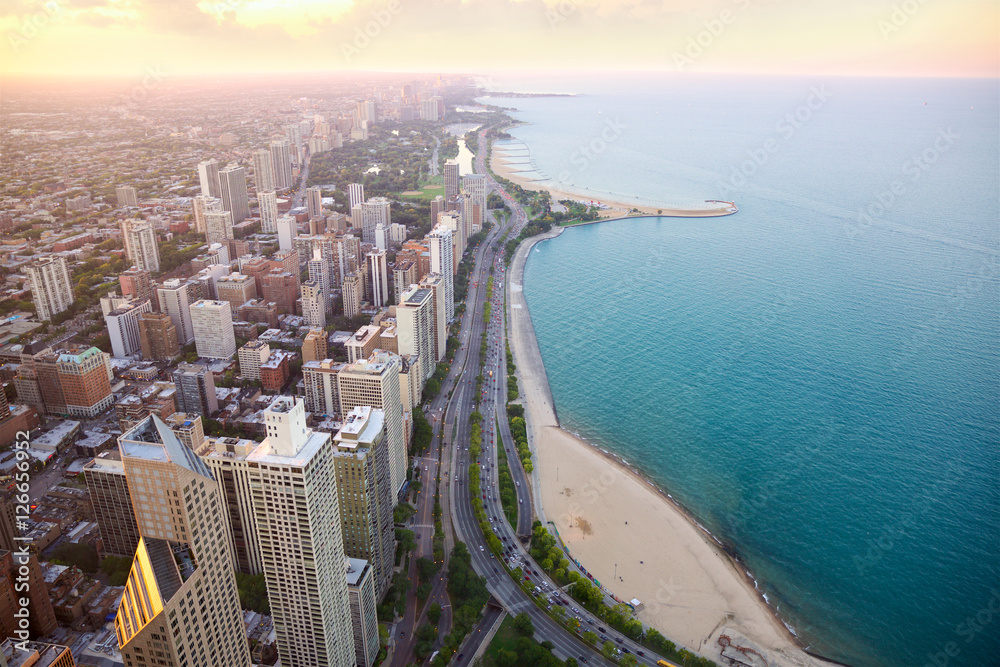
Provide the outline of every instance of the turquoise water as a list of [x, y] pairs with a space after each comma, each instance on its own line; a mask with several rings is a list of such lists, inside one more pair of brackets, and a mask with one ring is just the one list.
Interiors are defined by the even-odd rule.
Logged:
[[[780, 614], [816, 652], [855, 665], [1000, 665], [1000, 302], [997, 81], [746, 79], [560, 82], [558, 89], [588, 92], [580, 97], [503, 100], [528, 124], [511, 133], [527, 144], [540, 174], [564, 186], [671, 204], [718, 198], [735, 199], [741, 210], [736, 216], [712, 219], [647, 218], [579, 227], [537, 246], [526, 267], [525, 291], [560, 418], [564, 426], [636, 463], [741, 555]], [[598, 151], [609, 118], [625, 128]], [[827, 97], [803, 119], [811, 88]], [[800, 124], [791, 131], [780, 124], [788, 112]]]

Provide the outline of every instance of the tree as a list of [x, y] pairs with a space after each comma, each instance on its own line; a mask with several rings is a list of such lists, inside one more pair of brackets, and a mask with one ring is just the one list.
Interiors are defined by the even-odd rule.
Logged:
[[550, 652], [554, 650], [555, 646], [554, 643], [549, 640], [546, 640], [540, 643], [541, 647]]
[[437, 625], [441, 617], [442, 613], [442, 608], [440, 604], [435, 602], [436, 603], [431, 604], [427, 612], [428, 619], [435, 625]]
[[269, 601], [264, 574], [248, 575], [237, 571], [236, 578], [241, 607], [264, 614], [270, 614]]
[[84, 572], [91, 574], [95, 573], [98, 569], [98, 555], [95, 548], [87, 544], [66, 542], [56, 548], [52, 556], [52, 562], [59, 561], [64, 564], [74, 565]]
[[568, 657], [564, 663], [565, 667], [578, 667], [578, 662], [576, 658], [570, 657]]
[[610, 659], [613, 657], [616, 651], [616, 647], [614, 643], [609, 640], [604, 642], [601, 651], [605, 658]]
[[625, 667], [635, 667], [638, 663], [637, 658], [630, 654], [626, 654], [620, 659], [619, 664]]
[[598, 641], [598, 636], [595, 632], [587, 630], [583, 633], [582, 638], [586, 643], [593, 645]]
[[525, 612], [521, 612], [515, 616], [513, 623], [514, 629], [521, 635], [527, 637], [533, 636], [534, 632], [534, 629], [532, 621], [529, 615]]

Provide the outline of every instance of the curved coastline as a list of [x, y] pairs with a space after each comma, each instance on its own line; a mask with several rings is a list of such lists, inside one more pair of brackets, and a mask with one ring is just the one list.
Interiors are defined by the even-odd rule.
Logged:
[[[760, 591], [752, 575], [734, 548], [715, 537], [669, 494], [627, 461], [564, 430], [558, 417], [523, 291], [524, 267], [532, 249], [539, 242], [559, 236], [566, 227], [560, 227], [522, 242], [513, 257], [507, 283], [508, 332], [523, 398], [529, 441], [537, 462], [531, 478], [535, 509], [541, 521], [555, 525], [561, 540], [577, 560], [621, 599], [640, 598], [638, 617], [687, 649], [719, 662], [718, 636], [725, 633], [762, 652], [771, 665], [827, 665], [840, 664], [808, 651]], [[624, 564], [627, 555], [644, 555], [643, 560]]]

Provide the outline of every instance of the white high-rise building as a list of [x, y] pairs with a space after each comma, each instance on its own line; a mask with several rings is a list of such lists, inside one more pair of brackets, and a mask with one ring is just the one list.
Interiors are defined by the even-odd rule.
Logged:
[[207, 223], [205, 217], [206, 213], [221, 211], [222, 207], [221, 199], [200, 195], [193, 198], [192, 202], [196, 232], [205, 234], [207, 230]]
[[399, 355], [410, 355], [411, 360], [418, 360], [421, 378], [421, 391], [425, 381], [433, 374], [436, 366], [434, 355], [434, 309], [432, 290], [413, 285], [402, 293], [400, 303], [396, 305], [397, 337]]
[[440, 274], [444, 282], [445, 296], [445, 321], [450, 322], [454, 316], [454, 305], [453, 235], [451, 229], [438, 225], [427, 237], [430, 248], [430, 272]]
[[259, 199], [261, 192], [271, 192], [275, 191], [274, 173], [272, 161], [272, 154], [268, 148], [255, 150], [253, 154], [253, 160], [255, 183], [255, 188]]
[[235, 336], [232, 324], [232, 310], [229, 303], [225, 301], [215, 301], [202, 299], [190, 305], [190, 316], [193, 329], [197, 352], [200, 357], [226, 359], [231, 358], [236, 352]]
[[437, 224], [440, 227], [445, 227], [452, 231], [452, 237], [453, 259], [452, 268], [456, 271], [465, 249], [466, 243], [465, 227], [462, 214], [457, 211], [446, 211], [439, 214]]
[[219, 173], [220, 170], [218, 161], [214, 159], [199, 162], [198, 168], [199, 178], [202, 196], [217, 198], [221, 196], [221, 189]]
[[375, 243], [377, 250], [384, 251], [388, 249], [388, 230], [386, 226], [380, 224], [375, 227]]
[[280, 250], [291, 250], [295, 249], [295, 240], [298, 235], [298, 228], [296, 220], [290, 216], [280, 216], [276, 222]]
[[304, 282], [301, 286], [301, 295], [302, 313], [306, 323], [310, 327], [322, 329], [326, 326], [326, 297], [319, 282], [311, 280]]
[[261, 219], [261, 231], [264, 233], [277, 233], [277, 228], [278, 211], [277, 204], [277, 197], [275, 191], [258, 191], [257, 197], [260, 217]]
[[36, 260], [25, 268], [32, 291], [32, 300], [35, 305], [38, 320], [51, 320], [53, 316], [68, 309], [75, 299], [65, 258], [56, 256], [48, 256]]
[[374, 123], [377, 121], [376, 112], [376, 103], [372, 100], [366, 100], [357, 102], [357, 114], [359, 119], [370, 123]]
[[344, 316], [348, 318], [353, 318], [360, 312], [364, 291], [364, 284], [363, 271], [359, 269], [345, 275], [342, 285], [342, 296]]
[[439, 362], [445, 357], [448, 331], [445, 306], [446, 292], [444, 280], [440, 273], [432, 273], [425, 276], [420, 283], [420, 287], [431, 290], [432, 296], [434, 323], [433, 329], [435, 362]]
[[439, 120], [439, 109], [437, 99], [433, 98], [422, 100], [420, 104], [420, 116], [421, 120], [429, 121], [433, 121], [435, 122]]
[[389, 301], [387, 254], [383, 249], [379, 251], [372, 252], [367, 255], [367, 259], [372, 295], [372, 304], [376, 307], [380, 307], [387, 306]]
[[305, 190], [305, 195], [307, 206], [308, 215], [309, 219], [319, 218], [323, 217], [322, 200], [322, 192], [320, 188], [316, 187], [310, 187]]
[[151, 303], [147, 300], [135, 300], [112, 298], [101, 298], [101, 305], [109, 335], [113, 356], [117, 358], [123, 358], [134, 354], [141, 353], [141, 340], [139, 324], [139, 317], [140, 313], [152, 312]]
[[403, 364], [399, 356], [390, 352], [376, 351], [368, 358], [346, 365], [337, 373], [338, 391], [341, 415], [346, 415], [357, 406], [368, 406], [382, 410], [385, 416], [385, 430], [388, 446], [388, 453], [394, 505], [398, 493], [406, 478], [407, 457], [406, 442], [403, 430], [403, 411], [398, 377]]
[[281, 664], [285, 667], [355, 667], [355, 654], [348, 591], [332, 439], [329, 433], [316, 432], [306, 426], [304, 402], [288, 397], [278, 397], [264, 412], [267, 437], [246, 459], [256, 472], [253, 489], [255, 513], [262, 560]]
[[117, 202], [119, 207], [138, 207], [137, 190], [132, 186], [116, 186], [116, 194]]
[[227, 240], [234, 238], [233, 225], [233, 217], [231, 212], [227, 210], [219, 210], [217, 211], [206, 211], [204, 215], [206, 227], [206, 241], [210, 244], [226, 244]]
[[231, 211], [233, 223], [239, 223], [249, 217], [249, 209], [246, 180], [246, 173], [244, 168], [235, 164], [231, 164], [219, 172], [223, 210]]
[[377, 616], [377, 602], [378, 598], [375, 594], [374, 570], [370, 563], [364, 559], [348, 558], [348, 568], [347, 572], [351, 614], [354, 633], [355, 657], [357, 667], [372, 667], [379, 653], [378, 621]]
[[394, 244], [400, 245], [405, 242], [407, 235], [407, 228], [404, 224], [396, 223], [392, 223], [389, 227], [389, 241]]
[[471, 195], [473, 200], [472, 223], [472, 227], [473, 233], [480, 231], [487, 211], [487, 181], [484, 174], [469, 174], [462, 177], [462, 182], [461, 187], [463, 192]]
[[361, 209], [362, 217], [361, 225], [362, 239], [363, 243], [375, 244], [375, 229], [380, 224], [387, 227], [391, 224], [391, 205], [389, 200], [384, 197], [373, 197], [363, 204]]
[[349, 205], [349, 209], [353, 211], [354, 207], [361, 204], [365, 201], [363, 184], [353, 183], [348, 185]]
[[173, 279], [164, 282], [162, 286], [157, 289], [157, 295], [159, 306], [159, 311], [169, 315], [176, 329], [179, 345], [186, 345], [194, 341], [194, 332], [191, 320], [190, 309], [190, 298], [189, 285], [177, 279]]
[[121, 224], [126, 255], [135, 267], [153, 273], [158, 273], [160, 268], [160, 260], [155, 231], [150, 223], [142, 220], [126, 219]]
[[291, 160], [290, 143], [286, 140], [275, 140], [270, 142], [270, 150], [272, 158], [272, 165], [274, 180], [274, 186], [276, 190], [284, 190], [293, 187]]
[[460, 166], [457, 160], [453, 159], [445, 160], [444, 169], [444, 179], [445, 191], [444, 195], [446, 202], [459, 194], [460, 178]]

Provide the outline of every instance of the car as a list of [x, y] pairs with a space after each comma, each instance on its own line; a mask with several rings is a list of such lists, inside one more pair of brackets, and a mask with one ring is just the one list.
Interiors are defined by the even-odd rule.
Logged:
[[598, 629], [600, 633], [605, 633], [606, 631], [606, 629], [602, 627], [598, 626]]
[[623, 646], [621, 650], [625, 653], [631, 653], [631, 652], [628, 648]]
[[637, 649], [636, 654], [637, 655], [641, 657], [645, 657], [645, 653], [642, 651]]
[[484, 552], [485, 551], [483, 546], [481, 544], [480, 547], [479, 546], [481, 552]]
[[615, 642], [619, 644], [622, 644], [623, 642], [624, 641], [620, 638], [615, 638]]

